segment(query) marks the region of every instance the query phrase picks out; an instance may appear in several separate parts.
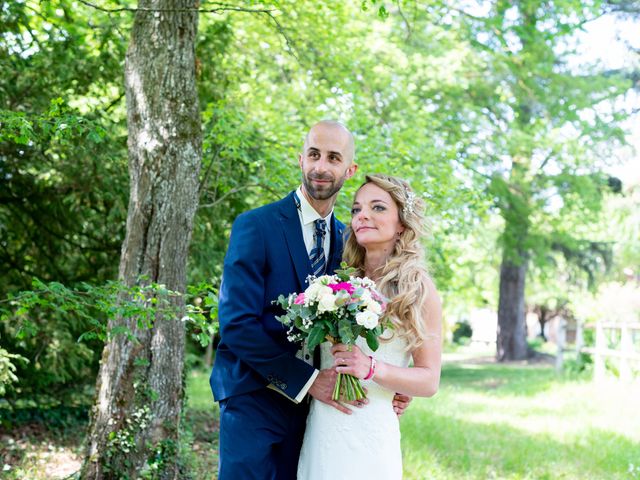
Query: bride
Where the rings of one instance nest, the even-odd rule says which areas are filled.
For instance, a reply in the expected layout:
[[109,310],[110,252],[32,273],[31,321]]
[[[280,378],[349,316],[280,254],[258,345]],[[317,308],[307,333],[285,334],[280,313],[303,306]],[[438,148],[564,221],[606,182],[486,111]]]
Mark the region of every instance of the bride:
[[402,463],[398,417],[393,411],[392,400],[395,392],[416,396],[430,397],[436,393],[439,385],[441,362],[441,301],[424,264],[420,242],[423,226],[423,204],[405,181],[391,176],[375,174],[366,176],[366,181],[357,191],[352,209],[352,217],[343,258],[349,265],[358,269],[360,275],[373,279],[381,292],[390,299],[386,312],[393,325],[383,336],[378,349],[373,353],[361,337],[352,348],[341,344],[331,347],[328,342],[321,345],[322,368],[335,367],[337,372],[357,376],[367,391],[368,404],[347,415],[324,403],[312,400],[298,467],[298,480],[322,480],[352,478],[389,480],[402,478]]

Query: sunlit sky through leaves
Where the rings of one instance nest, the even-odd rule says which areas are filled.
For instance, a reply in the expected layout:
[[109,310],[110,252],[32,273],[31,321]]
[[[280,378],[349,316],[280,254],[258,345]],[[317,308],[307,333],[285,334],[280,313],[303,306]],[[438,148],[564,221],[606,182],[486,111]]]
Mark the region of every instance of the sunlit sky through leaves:
[[[610,16],[603,16],[585,25],[585,31],[576,39],[582,46],[578,55],[575,59],[576,62],[600,62],[607,67],[613,69],[628,68],[633,65],[634,59],[629,47],[636,50],[640,49],[639,25],[629,20],[616,19]],[[637,150],[624,149],[620,154],[623,160],[623,164],[609,169],[612,174],[630,181],[640,181],[640,122],[637,115],[626,124],[629,131],[629,143]],[[636,91],[628,92],[622,108],[640,109],[640,96]]]

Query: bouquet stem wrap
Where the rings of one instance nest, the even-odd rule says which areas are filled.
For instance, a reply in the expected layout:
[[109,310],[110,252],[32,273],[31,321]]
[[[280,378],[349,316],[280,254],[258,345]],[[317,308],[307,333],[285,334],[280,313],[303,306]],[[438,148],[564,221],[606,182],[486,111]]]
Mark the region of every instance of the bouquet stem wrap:
[[[341,401],[350,402],[366,398],[366,394],[358,378],[349,374],[338,373],[332,396],[333,401]],[[333,344],[339,343],[332,337],[328,335],[326,339]]]

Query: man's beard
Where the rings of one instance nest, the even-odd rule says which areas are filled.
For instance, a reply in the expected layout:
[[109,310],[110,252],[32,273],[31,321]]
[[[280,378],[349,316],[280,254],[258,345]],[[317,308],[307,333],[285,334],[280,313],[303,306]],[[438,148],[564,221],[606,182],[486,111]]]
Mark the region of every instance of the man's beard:
[[[325,176],[311,175],[307,176],[303,174],[303,183],[308,194],[315,200],[325,200],[330,198],[338,192],[342,187],[346,179],[346,175],[338,179],[334,179],[329,176]],[[325,188],[319,189],[315,187],[312,182],[313,179],[320,180],[330,180],[332,183],[327,184]]]

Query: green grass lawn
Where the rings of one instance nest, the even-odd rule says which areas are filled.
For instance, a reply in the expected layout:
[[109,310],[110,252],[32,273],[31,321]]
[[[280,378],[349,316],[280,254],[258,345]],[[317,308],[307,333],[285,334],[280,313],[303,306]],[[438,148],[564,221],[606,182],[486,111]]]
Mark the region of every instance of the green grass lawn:
[[[444,364],[440,392],[432,399],[415,399],[401,421],[405,479],[625,479],[640,478],[640,385],[609,384],[598,386],[589,381],[558,377],[551,366],[543,365],[509,365],[463,362]],[[197,478],[214,478],[217,461],[216,429],[217,413],[212,403],[208,385],[208,372],[192,372],[188,379],[189,411],[187,418],[200,418],[192,423],[194,432],[208,426],[206,434],[195,435],[198,461]]]
[[640,478],[640,444],[640,388],[617,385],[597,386],[590,382],[565,380],[556,376],[554,370],[548,366],[448,364],[444,367],[440,392],[433,399],[416,399],[411,408],[402,419],[403,447],[405,462],[405,479],[619,479]]
[[[558,376],[549,365],[497,364],[486,360],[470,359],[458,354],[448,354],[443,370],[440,392],[432,399],[415,399],[401,421],[405,479],[479,479],[573,479],[580,480],[640,479],[640,380],[634,386],[617,383],[597,385],[587,380]],[[73,479],[82,459],[82,441],[86,426],[86,417],[69,408],[35,415],[32,421],[21,420],[19,428],[0,429],[0,478],[11,480],[38,480]],[[187,407],[183,424],[182,457],[193,480],[215,480],[218,461],[218,409],[212,399],[208,383],[209,372],[194,370],[187,375]]]

